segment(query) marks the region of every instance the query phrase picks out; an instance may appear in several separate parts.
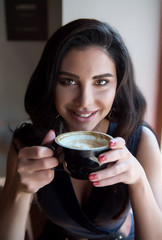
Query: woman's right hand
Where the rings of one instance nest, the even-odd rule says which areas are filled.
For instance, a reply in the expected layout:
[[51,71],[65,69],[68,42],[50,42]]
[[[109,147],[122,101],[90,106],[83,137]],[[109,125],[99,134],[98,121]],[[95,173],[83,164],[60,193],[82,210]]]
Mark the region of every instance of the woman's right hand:
[[[50,130],[42,141],[41,146],[24,147],[17,139],[14,139],[14,146],[12,143],[9,151],[7,160],[6,177],[5,186],[4,184],[3,190],[0,196],[0,239],[10,240],[25,239],[26,223],[31,204],[32,199],[35,192],[52,181],[54,177],[54,170],[51,169],[58,165],[58,161],[54,156],[53,150],[42,145],[51,144],[55,138],[55,134],[53,130]],[[15,144],[18,151],[18,153],[14,148]]]
[[16,176],[16,181],[18,185],[18,189],[20,192],[33,193],[37,192],[39,189],[48,184],[53,180],[54,176],[54,171],[52,168],[56,167],[59,163],[57,159],[53,156],[54,154],[53,150],[42,145],[49,144],[50,144],[54,141],[55,137],[55,132],[51,129],[46,135],[41,144],[41,146],[21,147],[18,153],[18,158]]

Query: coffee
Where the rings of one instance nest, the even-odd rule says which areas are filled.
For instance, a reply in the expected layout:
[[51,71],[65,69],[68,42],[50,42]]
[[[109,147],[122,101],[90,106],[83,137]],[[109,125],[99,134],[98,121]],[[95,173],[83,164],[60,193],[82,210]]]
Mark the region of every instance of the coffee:
[[[86,149],[96,148],[101,147],[106,145],[106,144],[102,142],[98,142],[94,140],[79,139],[77,142],[77,140],[73,140],[69,142],[68,143],[66,146],[71,148]],[[107,141],[106,142],[107,144]]]
[[59,136],[56,141],[59,145],[66,146],[64,147],[75,149],[75,148],[80,149],[84,149],[86,150],[95,148],[106,147],[108,146],[108,143],[110,139],[107,134],[103,134],[96,132],[88,132],[82,131],[84,132],[78,131],[80,132],[76,132],[66,133],[64,134]]

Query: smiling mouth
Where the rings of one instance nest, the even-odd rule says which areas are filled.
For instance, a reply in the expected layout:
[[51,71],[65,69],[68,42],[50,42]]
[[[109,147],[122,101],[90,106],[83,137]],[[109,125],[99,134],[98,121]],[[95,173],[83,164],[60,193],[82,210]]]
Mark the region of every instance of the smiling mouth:
[[98,111],[82,111],[84,112],[80,111],[69,111],[73,114],[72,115],[77,121],[82,122],[89,122],[93,120],[95,116]]
[[76,112],[73,112],[74,114],[80,117],[86,118],[90,117],[93,113],[94,112],[85,114],[80,114]]

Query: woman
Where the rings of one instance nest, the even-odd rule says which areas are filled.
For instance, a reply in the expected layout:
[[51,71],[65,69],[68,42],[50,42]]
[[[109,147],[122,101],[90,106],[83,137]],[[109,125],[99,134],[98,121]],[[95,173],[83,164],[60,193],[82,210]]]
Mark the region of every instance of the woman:
[[[79,19],[69,23],[57,30],[47,43],[39,63],[30,80],[25,97],[25,108],[32,122],[24,124],[15,131],[8,157],[6,181],[0,204],[0,240],[19,240],[24,239],[26,221],[33,195],[37,193],[39,203],[48,220],[44,230],[39,239],[50,239],[49,234],[55,239],[118,239],[153,240],[162,238],[162,186],[160,151],[157,140],[154,134],[143,122],[143,117],[145,110],[145,100],[136,85],[134,80],[132,63],[128,51],[119,34],[107,24],[93,19]],[[99,131],[110,134],[115,138],[109,142],[110,151],[102,153],[98,158],[101,163],[109,163],[107,168],[89,175],[89,180],[81,180],[70,177],[67,173],[53,170],[58,164],[60,159],[55,158],[52,150],[46,146],[53,143],[55,136],[62,132],[81,130]]]

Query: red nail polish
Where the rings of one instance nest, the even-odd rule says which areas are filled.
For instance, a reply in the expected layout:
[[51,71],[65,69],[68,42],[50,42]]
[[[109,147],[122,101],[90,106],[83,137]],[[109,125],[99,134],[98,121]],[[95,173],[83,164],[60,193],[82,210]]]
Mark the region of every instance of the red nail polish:
[[98,158],[100,162],[104,162],[106,159],[106,155],[102,155],[98,157]]
[[112,147],[116,145],[116,141],[115,140],[111,140],[109,143],[109,146]]
[[90,182],[91,181],[97,179],[97,174],[90,174],[89,177]]
[[99,181],[96,181],[94,182],[93,183],[94,186],[99,186]]

